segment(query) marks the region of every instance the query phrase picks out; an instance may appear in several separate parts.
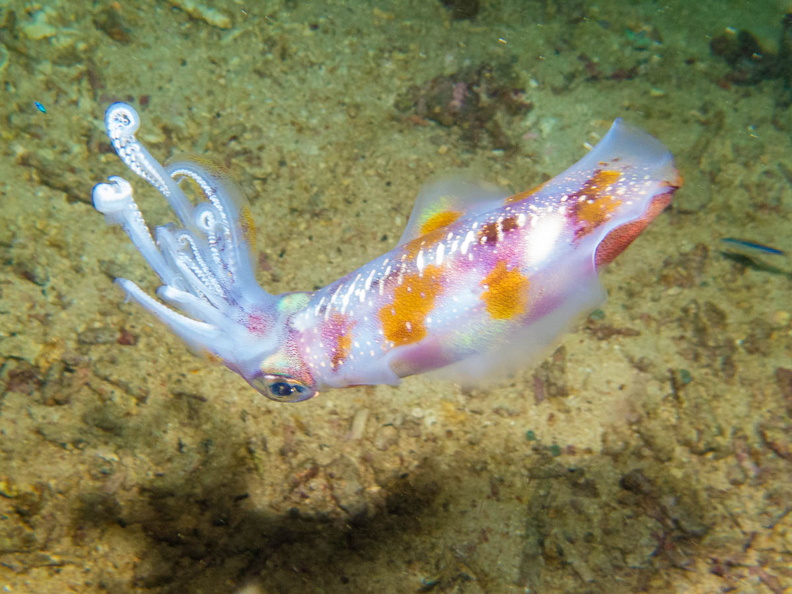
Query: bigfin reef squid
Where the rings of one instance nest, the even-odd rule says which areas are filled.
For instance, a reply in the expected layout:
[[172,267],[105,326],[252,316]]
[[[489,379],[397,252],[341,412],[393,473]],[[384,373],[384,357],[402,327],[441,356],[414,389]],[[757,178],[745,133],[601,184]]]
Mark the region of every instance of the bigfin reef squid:
[[[162,321],[190,347],[224,363],[265,396],[279,402],[304,401],[327,389],[362,385],[397,384],[406,376],[437,370],[464,384],[513,369],[542,353],[570,324],[605,300],[597,272],[621,253],[667,205],[682,182],[669,151],[654,137],[618,119],[599,143],[575,165],[539,186],[513,195],[481,183],[448,178],[422,188],[401,239],[391,250],[321,289],[272,295],[257,283],[254,272],[255,233],[252,213],[245,198],[220,169],[195,160],[177,160],[162,166],[135,137],[141,120],[133,107],[117,102],[106,109],[105,126],[113,148],[125,165],[165,197],[179,222],[149,229],[134,199],[131,183],[116,175],[93,188],[93,203],[110,224],[120,224],[162,283],[154,298],[129,279],[115,279],[126,295]],[[187,193],[201,196],[196,205]]]

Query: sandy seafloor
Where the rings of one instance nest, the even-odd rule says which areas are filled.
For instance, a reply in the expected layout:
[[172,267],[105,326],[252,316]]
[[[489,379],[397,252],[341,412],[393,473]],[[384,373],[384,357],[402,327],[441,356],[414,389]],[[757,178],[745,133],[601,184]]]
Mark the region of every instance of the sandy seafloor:
[[[710,40],[729,27],[751,31],[767,52],[776,51],[786,2],[637,2],[483,1],[475,18],[455,20],[438,1],[218,1],[211,15],[195,0],[148,2],[11,2],[1,1],[0,296],[0,588],[4,592],[227,592],[264,593],[317,592],[788,592],[792,587],[792,340],[790,259],[769,257],[769,268],[723,256],[720,238],[739,236],[792,252],[792,109],[781,79],[733,85],[733,70],[710,50]],[[153,290],[157,281],[119,228],[108,227],[90,204],[90,187],[112,174],[131,176],[109,148],[101,120],[107,104],[130,99],[144,118],[140,137],[159,159],[187,150],[223,161],[250,199],[258,230],[259,280],[274,293],[323,286],[395,246],[422,183],[438,172],[460,169],[520,191],[565,170],[621,116],[654,134],[670,147],[687,182],[671,206],[601,277],[610,299],[542,361],[473,389],[426,377],[409,378],[398,388],[383,386],[332,391],[297,406],[267,402],[232,372],[193,356],[177,338],[124,298],[111,278],[124,275]],[[532,110],[489,109],[476,137],[465,124],[444,125],[403,103],[433,80],[479,69],[492,65],[489,85],[504,71]],[[162,197],[133,179],[150,223],[168,220]]]

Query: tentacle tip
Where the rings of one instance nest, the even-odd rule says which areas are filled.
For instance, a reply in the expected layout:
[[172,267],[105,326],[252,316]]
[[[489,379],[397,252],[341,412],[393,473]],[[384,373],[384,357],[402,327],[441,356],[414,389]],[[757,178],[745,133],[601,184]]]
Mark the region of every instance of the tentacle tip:
[[105,124],[108,134],[111,140],[126,136],[131,136],[136,132],[140,124],[140,119],[138,113],[131,105],[121,102],[117,102],[110,105],[107,109],[105,115]]
[[110,214],[119,212],[132,202],[132,188],[130,183],[121,177],[115,176],[109,177],[109,183],[102,183],[98,184],[93,188],[92,195],[92,202],[95,209],[104,214]]

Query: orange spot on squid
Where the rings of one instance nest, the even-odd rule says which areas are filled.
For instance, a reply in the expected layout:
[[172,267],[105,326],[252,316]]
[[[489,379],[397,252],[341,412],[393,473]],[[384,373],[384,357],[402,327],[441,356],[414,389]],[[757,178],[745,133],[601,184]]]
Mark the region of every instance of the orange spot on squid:
[[505,261],[498,261],[494,268],[480,284],[486,288],[480,297],[485,304],[487,311],[492,318],[505,320],[512,319],[526,312],[528,305],[528,293],[530,282],[527,277],[517,270],[508,270]]
[[605,170],[607,171],[596,171],[591,179],[586,181],[580,191],[574,193],[570,197],[577,200],[574,212],[577,218],[578,222],[582,224],[577,234],[578,237],[587,234],[600,225],[610,219],[616,209],[621,205],[622,201],[607,192],[621,177],[621,172]]
[[419,341],[425,337],[427,332],[425,324],[425,320],[434,307],[436,298],[442,290],[442,278],[440,266],[427,266],[421,276],[417,273],[405,275],[402,283],[394,289],[392,302],[380,309],[379,315],[385,338],[391,341],[397,346],[411,344]]
[[337,371],[340,366],[347,360],[352,346],[352,327],[355,325],[345,316],[337,313],[332,315],[322,328],[322,335],[327,344],[332,345],[331,350],[331,357],[330,361],[333,371]]
[[534,187],[506,198],[503,202],[507,205],[511,205],[526,199],[541,191],[548,182],[544,182]]
[[424,235],[431,232],[446,226],[454,222],[459,219],[462,213],[458,211],[447,211],[441,211],[434,214],[421,224],[420,234]]

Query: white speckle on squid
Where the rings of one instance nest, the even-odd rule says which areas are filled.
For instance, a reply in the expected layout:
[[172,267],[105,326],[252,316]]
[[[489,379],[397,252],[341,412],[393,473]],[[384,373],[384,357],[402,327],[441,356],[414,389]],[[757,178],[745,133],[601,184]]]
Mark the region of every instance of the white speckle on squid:
[[336,299],[336,298],[343,288],[345,286],[342,284],[340,284],[332,295],[327,308],[324,313],[324,319],[327,320],[329,319],[330,313]]
[[372,269],[366,281],[364,286],[366,291],[370,290],[371,285],[376,271],[375,269]]
[[392,268],[389,264],[385,269],[384,273],[382,274],[381,281],[378,287],[378,292],[381,297],[384,292],[385,285],[385,281],[388,277],[392,269]]
[[351,298],[352,294],[354,293],[357,282],[361,276],[359,273],[350,285],[348,289],[344,295],[342,299],[342,305],[340,309],[340,313],[344,314]]
[[332,295],[329,304],[329,306],[333,306],[338,295],[341,291],[345,285],[342,283],[338,285],[338,286]]
[[423,272],[425,264],[424,260],[423,251],[424,250],[420,250],[416,259],[416,265],[419,272],[419,276],[423,276]]
[[318,316],[320,312],[322,307],[324,304],[326,300],[326,296],[322,296],[321,300],[319,302],[315,308],[314,313],[315,316]]
[[467,253],[468,249],[474,238],[474,232],[469,230],[462,244],[460,250],[463,255]]
[[435,260],[435,265],[440,266],[443,261],[445,248],[445,244],[442,242],[437,245]]

